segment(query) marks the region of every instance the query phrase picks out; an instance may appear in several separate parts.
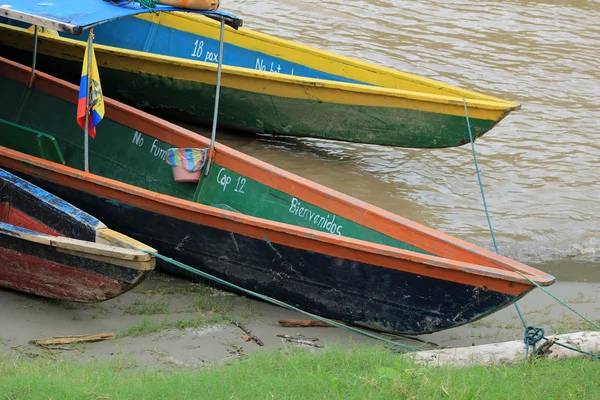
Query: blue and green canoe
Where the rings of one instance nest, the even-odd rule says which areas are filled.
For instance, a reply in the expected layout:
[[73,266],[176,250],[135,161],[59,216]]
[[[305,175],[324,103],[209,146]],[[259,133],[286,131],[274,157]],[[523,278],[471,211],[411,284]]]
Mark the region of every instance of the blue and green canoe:
[[[442,148],[462,145],[470,141],[463,98],[467,105],[473,137],[477,138],[487,132],[512,111],[521,108],[518,103],[466,90],[436,81],[320,50],[243,28],[236,30],[227,26],[224,37],[222,83],[218,121],[220,125],[251,131],[302,137],[315,137],[352,142],[419,148]],[[178,12],[168,13],[161,12],[133,16],[105,23],[95,28],[95,49],[105,94],[134,106],[201,122],[211,122],[213,115],[219,47],[220,23],[204,16]],[[85,38],[62,33],[55,36],[41,33],[38,46],[38,68],[53,75],[75,83],[79,82]],[[29,64],[33,47],[33,32],[23,27],[0,24],[0,55]]]

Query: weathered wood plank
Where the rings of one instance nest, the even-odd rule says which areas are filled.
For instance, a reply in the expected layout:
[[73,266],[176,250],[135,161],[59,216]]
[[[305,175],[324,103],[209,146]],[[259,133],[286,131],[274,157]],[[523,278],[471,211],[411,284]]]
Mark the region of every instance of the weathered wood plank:
[[335,327],[328,323],[318,320],[287,320],[283,319],[278,321],[281,326],[288,327]]
[[92,255],[97,255],[105,257],[112,257],[123,260],[138,261],[146,261],[150,260],[152,256],[139,250],[121,248],[93,242],[87,242],[76,239],[62,237],[58,237],[52,240],[52,246],[58,248],[65,250],[71,250]]
[[155,249],[145,244],[113,230],[105,227],[97,229],[96,235],[96,242],[98,243],[124,248],[149,251],[156,252]]
[[62,344],[66,344],[86,342],[93,342],[105,340],[111,340],[116,337],[116,333],[98,333],[96,334],[90,334],[67,336],[58,336],[46,339],[38,339],[30,340],[29,343],[44,346]]
[[72,250],[67,248],[55,248],[58,252],[80,257],[90,260],[93,260],[117,266],[124,267],[140,271],[149,271],[155,268],[156,264],[156,259],[152,257],[146,260],[130,260],[117,257],[110,255],[106,256],[83,251]]

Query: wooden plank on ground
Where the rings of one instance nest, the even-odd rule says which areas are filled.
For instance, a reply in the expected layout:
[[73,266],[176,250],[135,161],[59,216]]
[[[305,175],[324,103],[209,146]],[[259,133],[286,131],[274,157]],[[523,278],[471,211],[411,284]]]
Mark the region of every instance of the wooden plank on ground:
[[58,336],[50,338],[44,339],[38,339],[30,340],[29,343],[38,345],[43,346],[47,346],[63,344],[68,344],[86,342],[95,342],[105,340],[111,340],[116,337],[116,333],[98,333],[94,334],[90,334],[67,336]]
[[278,321],[281,326],[288,327],[335,327],[328,323],[318,320],[287,320],[283,319]]

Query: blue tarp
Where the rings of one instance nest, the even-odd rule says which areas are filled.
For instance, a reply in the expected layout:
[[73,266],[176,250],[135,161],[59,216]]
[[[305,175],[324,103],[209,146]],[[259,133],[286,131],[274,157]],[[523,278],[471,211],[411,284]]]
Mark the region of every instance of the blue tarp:
[[[105,0],[0,0],[0,16],[73,34],[79,34],[84,30],[107,21],[137,14],[150,12],[151,11],[135,2],[122,6],[116,6]],[[218,20],[225,19],[226,23],[237,29],[242,25],[242,20],[229,13],[222,11],[192,11],[169,6],[157,5],[154,11],[187,11],[205,15]]]

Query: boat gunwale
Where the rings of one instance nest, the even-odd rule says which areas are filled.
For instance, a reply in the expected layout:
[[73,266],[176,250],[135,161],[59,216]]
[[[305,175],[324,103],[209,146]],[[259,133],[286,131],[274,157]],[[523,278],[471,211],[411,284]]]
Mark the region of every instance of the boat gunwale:
[[[481,97],[478,100],[496,103],[505,103],[511,106],[510,110],[517,110],[521,108],[520,103],[481,93],[459,87],[429,78],[423,77],[391,68],[382,66],[376,64],[307,45],[242,27],[234,32],[237,34],[282,47],[308,53],[332,61],[338,62],[344,65],[352,66],[366,70],[375,73],[382,73],[386,75],[390,75],[412,83],[417,83],[432,88],[445,90],[458,96],[468,98],[475,100],[475,97]],[[174,12],[170,14],[195,22],[218,25],[216,22],[209,19],[203,19],[199,16],[183,12]],[[145,19],[148,14],[136,15],[135,18]],[[233,31],[232,28],[227,27],[226,31]],[[268,54],[274,57],[278,57],[276,55]]]
[[[129,261],[127,268],[142,271],[149,271],[154,269],[154,263],[147,263],[155,257],[151,253],[141,250],[115,246],[73,238],[48,234],[5,222],[0,221],[0,235],[5,235],[26,241],[43,245],[53,248],[60,252],[75,253],[79,256],[87,258],[97,256],[105,257],[104,262],[115,265],[119,265],[119,261],[124,260],[120,257],[125,256],[134,259]],[[78,248],[74,251],[72,247]],[[110,261],[114,259],[114,263]]]
[[[142,199],[146,201],[181,210],[182,216],[174,216],[160,212],[156,206],[136,204],[135,207],[223,230],[231,230],[227,227],[198,221],[198,215],[219,220],[225,219],[244,228],[257,228],[260,232],[241,232],[240,228],[234,232],[256,239],[265,240],[265,231],[282,234],[292,237],[287,242],[270,237],[269,242],[286,246],[293,243],[293,247],[308,251],[316,251],[335,257],[375,265],[379,267],[417,274],[443,280],[452,281],[475,287],[480,286],[472,282],[467,282],[442,274],[428,272],[433,269],[473,276],[478,276],[490,282],[481,286],[493,291],[496,286],[493,281],[508,283],[508,288],[513,288],[509,294],[515,294],[532,289],[535,285],[532,281],[541,286],[548,286],[554,283],[555,277],[530,267],[528,273],[524,273],[525,277],[514,271],[458,261],[378,244],[363,240],[340,236],[297,226],[238,213],[158,193],[93,174],[44,160],[0,146],[0,159],[13,160],[14,164],[3,163],[27,174],[26,170],[19,169],[18,164],[24,162],[33,169],[42,169],[79,182],[109,190],[116,201],[128,196]],[[342,255],[301,245],[303,239],[341,248]],[[419,264],[419,268],[404,268],[380,261],[378,257]],[[353,256],[349,251],[364,253],[366,257]],[[82,186],[67,186],[77,190],[85,190]],[[66,185],[57,178],[51,182]],[[102,196],[94,192],[89,192],[96,196]],[[50,178],[46,172],[44,179]],[[505,289],[496,291],[507,293]],[[190,215],[186,219],[183,214]]]
[[[281,83],[313,87],[367,95],[380,96],[457,107],[463,110],[465,102],[468,108],[505,113],[500,117],[496,118],[497,123],[503,119],[507,113],[522,108],[519,103],[504,101],[493,101],[476,99],[460,96],[440,95],[368,85],[289,75],[223,64],[222,71],[225,81],[227,74],[243,78],[264,79]],[[208,72],[217,72],[218,68],[217,64],[203,61],[189,60],[183,58],[127,49],[95,43],[94,47],[95,53],[105,53],[120,57],[127,57],[161,65],[168,65],[193,70],[202,69]],[[39,46],[45,40],[64,45],[64,41],[80,49],[83,54],[86,43],[79,40],[63,37],[56,37],[41,31],[38,35]],[[34,37],[33,33],[24,28],[4,24],[0,24],[0,29],[11,30]],[[80,59],[63,52],[67,59],[80,61]],[[128,69],[121,70],[152,74],[145,71]],[[103,65],[102,60],[98,60],[99,66],[111,68],[111,66]],[[45,53],[38,48],[38,53]],[[183,78],[175,78],[173,79],[190,80]]]
[[[492,266],[485,266],[472,262],[462,262],[439,256],[432,256],[357,239],[349,238],[229,211],[158,193],[97,175],[91,174],[1,147],[2,155],[25,161],[40,168],[44,168],[83,181],[96,181],[106,188],[157,201],[168,206],[201,213],[209,217],[225,218],[230,221],[245,224],[251,227],[270,230],[338,246],[346,246],[351,249],[377,255],[426,264],[417,273],[429,276],[426,265],[438,268],[509,281],[531,286],[531,282],[518,273],[522,273],[541,286],[551,285],[554,281],[554,277],[541,271],[427,227],[295,175],[217,143],[216,147],[217,157],[220,152],[227,156],[256,169],[266,171],[327,198],[333,198],[338,202],[355,209],[359,206],[368,217],[374,217],[398,224],[427,240],[454,246],[496,264]],[[208,143],[208,139],[191,131],[106,97],[107,117],[119,122],[125,117],[133,115],[145,127],[155,127],[168,134],[195,142]],[[42,72],[36,71],[36,87],[57,97],[76,104],[78,90],[77,86],[58,79]],[[12,61],[0,57],[0,73],[25,84],[31,70],[27,67]],[[61,89],[65,93],[56,93],[51,89]],[[263,235],[259,233],[252,237],[263,239]],[[143,132],[148,130],[131,127]],[[23,75],[19,80],[18,71]],[[7,71],[6,65],[13,67]],[[376,264],[389,269],[389,266]],[[49,85],[46,89],[44,83]]]
[[[60,212],[63,215],[68,218],[71,224],[76,224],[87,227],[91,230],[96,231],[107,228],[104,223],[88,213],[74,206],[68,202],[53,194],[34,185],[26,180],[12,174],[4,169],[0,168],[0,183],[3,183],[2,190],[6,187],[11,188],[19,196],[27,195],[44,202],[48,207]],[[13,122],[7,121],[11,124],[15,125]]]
[[[119,261],[119,254],[130,258],[139,265],[130,268],[141,270],[150,270],[155,267],[150,268],[146,265],[153,257],[149,252],[156,252],[156,250],[144,244],[110,229],[101,221],[88,213],[76,207],[59,197],[5,170],[0,168],[0,182],[4,182],[5,187],[11,188],[16,196],[28,196],[59,212],[73,224],[84,226],[94,232],[94,241],[78,239],[77,237],[68,236],[55,232],[59,235],[45,233],[30,228],[22,227],[0,219],[0,234],[4,234],[28,241],[60,249],[67,248],[72,248],[83,256],[87,254],[91,256],[98,255]],[[94,253],[99,251],[103,254]],[[6,202],[12,206],[11,202]]]

